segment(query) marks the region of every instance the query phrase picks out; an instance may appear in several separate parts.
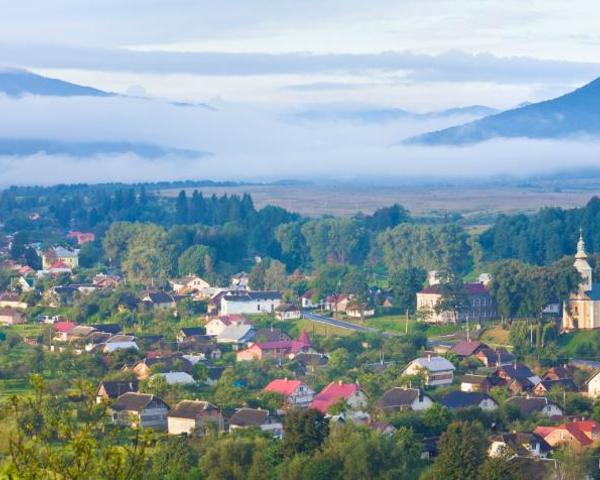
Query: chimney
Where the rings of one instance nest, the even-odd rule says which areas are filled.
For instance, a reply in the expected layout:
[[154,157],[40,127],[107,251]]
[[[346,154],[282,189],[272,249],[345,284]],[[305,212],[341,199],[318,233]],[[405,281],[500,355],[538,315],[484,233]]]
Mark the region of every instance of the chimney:
[[338,380],[338,385],[342,386],[340,385],[342,385],[342,380]]
[[430,360],[431,362],[431,357],[432,359],[431,354],[432,353],[428,353],[427,357],[429,362]]

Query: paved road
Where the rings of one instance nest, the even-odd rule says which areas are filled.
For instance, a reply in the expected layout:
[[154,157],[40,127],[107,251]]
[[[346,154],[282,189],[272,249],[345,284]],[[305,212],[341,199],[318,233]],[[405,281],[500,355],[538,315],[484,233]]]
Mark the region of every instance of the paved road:
[[323,325],[332,326],[338,328],[350,330],[365,333],[383,333],[376,329],[359,325],[352,323],[335,319],[317,314],[316,313],[304,310],[302,313],[304,318]]

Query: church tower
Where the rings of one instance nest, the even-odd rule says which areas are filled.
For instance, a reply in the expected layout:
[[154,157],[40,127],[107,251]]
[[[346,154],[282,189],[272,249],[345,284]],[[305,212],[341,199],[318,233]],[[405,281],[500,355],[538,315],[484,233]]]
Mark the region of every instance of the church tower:
[[592,291],[592,269],[587,260],[587,255],[585,251],[585,244],[583,238],[583,233],[580,228],[580,237],[577,246],[577,252],[575,258],[574,266],[580,274],[583,280],[580,286],[580,290],[584,292]]

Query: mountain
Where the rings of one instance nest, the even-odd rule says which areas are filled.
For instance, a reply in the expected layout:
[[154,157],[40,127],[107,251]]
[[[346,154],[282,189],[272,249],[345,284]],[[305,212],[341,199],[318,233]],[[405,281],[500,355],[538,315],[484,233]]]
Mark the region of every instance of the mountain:
[[461,125],[423,134],[407,139],[403,143],[430,145],[462,145],[476,143],[495,138],[513,138],[556,139],[572,137],[580,135],[593,136],[600,136],[600,78],[584,86],[560,97],[542,102],[529,104],[518,108],[506,111]]
[[12,97],[17,97],[29,94],[33,95],[56,96],[66,97],[73,96],[89,96],[102,97],[111,96],[114,94],[90,87],[83,86],[60,80],[42,76],[25,70],[15,69],[0,69],[0,92]]
[[23,156],[44,153],[48,155],[64,155],[76,157],[89,157],[102,154],[109,155],[132,153],[145,158],[157,158],[170,155],[185,158],[196,158],[209,155],[211,153],[185,149],[166,147],[154,144],[139,142],[109,141],[65,141],[45,139],[0,139],[0,156]]
[[389,107],[390,108],[365,105],[339,104],[327,104],[317,106],[292,114],[291,119],[307,122],[325,122],[342,121],[360,123],[383,123],[407,119],[416,120],[425,120],[461,116],[475,117],[479,118],[499,112],[498,110],[488,107],[478,105],[452,108],[444,110],[424,113],[415,113],[404,109]]

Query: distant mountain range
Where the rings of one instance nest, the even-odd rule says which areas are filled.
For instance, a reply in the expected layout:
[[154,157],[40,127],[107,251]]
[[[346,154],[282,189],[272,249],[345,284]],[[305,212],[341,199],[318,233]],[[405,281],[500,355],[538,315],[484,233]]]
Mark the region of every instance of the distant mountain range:
[[91,96],[100,97],[113,96],[114,94],[97,89],[43,76],[24,70],[7,68],[9,69],[0,69],[0,92],[12,97],[19,97],[27,94],[36,95],[69,97],[72,96]]
[[24,156],[42,153],[49,155],[64,155],[78,157],[88,157],[101,154],[110,154],[108,155],[131,153],[146,158],[157,158],[169,155],[185,158],[196,158],[209,155],[211,153],[185,149],[167,147],[143,142],[107,141],[65,141],[46,139],[26,139],[0,138],[0,156]]
[[410,144],[435,145],[462,145],[480,142],[495,138],[561,139],[579,136],[600,136],[600,78],[574,91],[554,99],[522,106],[461,125],[412,137],[403,142]]
[[477,105],[462,107],[452,108],[444,110],[424,113],[417,113],[402,109],[394,108],[377,107],[365,105],[343,105],[333,104],[331,105],[323,105],[307,109],[290,115],[291,119],[312,122],[322,122],[341,121],[361,123],[384,123],[388,122],[408,119],[415,120],[424,120],[444,118],[460,116],[482,117],[500,112],[493,108],[485,106]]

